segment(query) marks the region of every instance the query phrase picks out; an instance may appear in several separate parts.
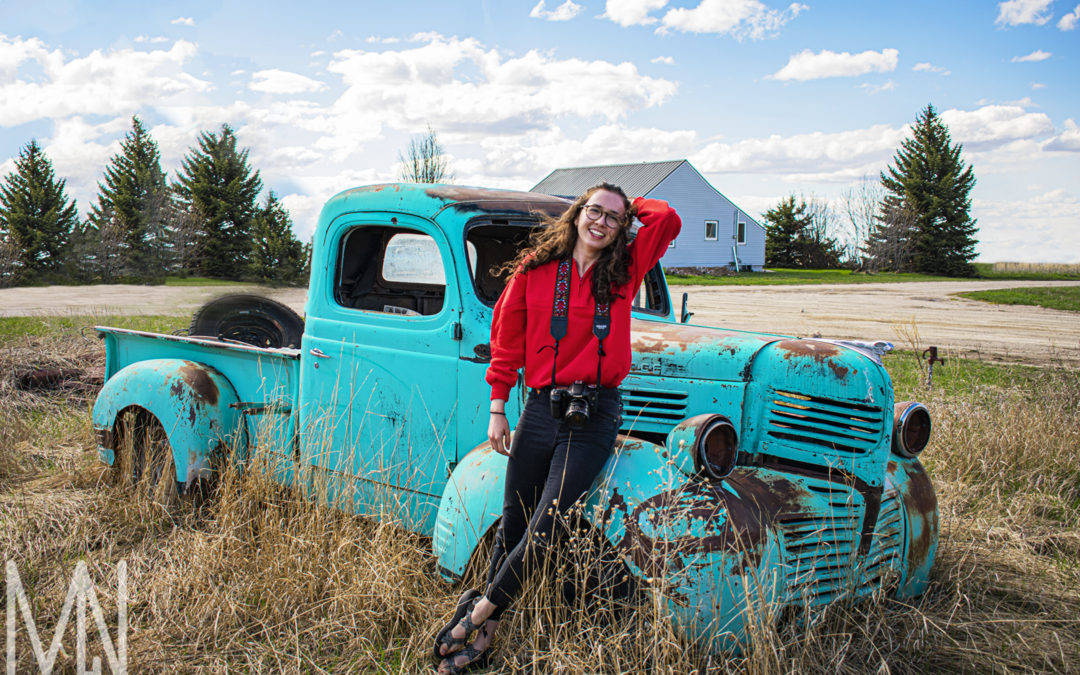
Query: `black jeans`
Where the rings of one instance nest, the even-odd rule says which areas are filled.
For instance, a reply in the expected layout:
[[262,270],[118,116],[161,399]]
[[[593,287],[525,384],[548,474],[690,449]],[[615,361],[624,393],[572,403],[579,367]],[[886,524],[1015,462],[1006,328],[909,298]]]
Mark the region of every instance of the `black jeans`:
[[491,618],[497,620],[519,591],[526,576],[542,562],[566,529],[566,518],[572,507],[588,490],[610,456],[622,418],[622,403],[618,388],[600,389],[597,407],[583,428],[573,429],[551,416],[547,390],[530,392],[521,417],[514,432],[507,469],[502,517],[497,533],[487,580],[488,586],[485,596],[498,607]]

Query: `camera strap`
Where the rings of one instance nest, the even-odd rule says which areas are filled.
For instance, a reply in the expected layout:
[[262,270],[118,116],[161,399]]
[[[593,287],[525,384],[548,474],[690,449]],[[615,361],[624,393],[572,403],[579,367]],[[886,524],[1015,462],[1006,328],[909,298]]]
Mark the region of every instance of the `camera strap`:
[[[560,341],[566,336],[568,329],[569,295],[570,291],[572,258],[566,258],[559,261],[556,275],[550,332],[555,341],[552,370],[551,387],[555,387],[556,365]],[[593,322],[593,333],[598,342],[597,386],[601,386],[601,372],[602,359],[605,354],[603,342],[610,332],[610,303],[601,303],[597,301],[595,304]]]

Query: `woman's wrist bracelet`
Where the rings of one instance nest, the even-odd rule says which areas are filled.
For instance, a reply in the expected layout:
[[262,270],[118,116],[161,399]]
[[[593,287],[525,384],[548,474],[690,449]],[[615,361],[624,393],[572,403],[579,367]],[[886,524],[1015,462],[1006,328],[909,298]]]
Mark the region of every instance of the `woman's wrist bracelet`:
[[492,410],[488,413],[495,415],[500,415],[506,417],[505,412],[501,411],[496,411]]

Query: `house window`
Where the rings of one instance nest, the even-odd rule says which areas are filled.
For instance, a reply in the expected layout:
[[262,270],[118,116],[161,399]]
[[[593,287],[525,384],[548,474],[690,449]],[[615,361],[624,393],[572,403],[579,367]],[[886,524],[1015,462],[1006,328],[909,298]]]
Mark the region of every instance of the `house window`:
[[716,241],[718,238],[718,221],[713,220],[705,221],[705,241]]
[[737,243],[741,245],[746,243],[746,222],[738,222],[737,227]]

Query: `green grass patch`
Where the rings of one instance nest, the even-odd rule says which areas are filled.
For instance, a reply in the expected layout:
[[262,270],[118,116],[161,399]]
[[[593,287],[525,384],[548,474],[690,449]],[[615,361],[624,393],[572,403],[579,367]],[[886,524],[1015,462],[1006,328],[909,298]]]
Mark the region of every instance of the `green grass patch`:
[[81,332],[87,336],[95,335],[92,329],[94,325],[99,325],[162,333],[169,333],[180,328],[187,328],[190,322],[190,314],[179,315],[63,315],[0,317],[0,345],[6,345],[25,337],[61,336],[75,334]]
[[999,289],[958,293],[959,296],[996,304],[1025,305],[1031,305],[1060,310],[1073,311],[1080,311],[1080,286],[1064,286],[1062,287],[1036,287],[1005,289]]
[[163,284],[167,286],[176,286],[180,287],[193,286],[255,286],[255,283],[216,279],[201,277],[167,277]]
[[1053,271],[1044,271],[1038,266],[1003,268],[1000,264],[988,263],[974,263],[978,275],[974,277],[950,277],[912,273],[881,272],[872,274],[842,269],[826,269],[818,270],[778,268],[763,272],[742,272],[724,276],[680,274],[668,274],[667,279],[670,286],[687,285],[785,285],[808,284],[852,284],[980,280],[1029,280],[1040,281],[1063,280],[1080,280],[1080,273]]
[[[972,394],[981,388],[992,387],[1012,387],[1029,388],[1046,378],[1051,369],[1023,365],[994,363],[973,359],[955,358],[945,355],[945,364],[935,363],[933,374],[933,389],[960,395]],[[927,378],[927,366],[920,353],[906,350],[900,350],[889,353],[882,361],[893,382],[896,400],[915,398],[926,392]]]
[[842,269],[811,270],[805,269],[787,269],[781,268],[763,272],[743,272],[724,276],[671,274],[667,275],[668,285],[785,285],[808,284],[849,284],[939,281],[955,281],[955,278],[911,273],[896,273],[886,272],[871,274],[854,272]]

